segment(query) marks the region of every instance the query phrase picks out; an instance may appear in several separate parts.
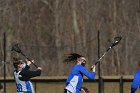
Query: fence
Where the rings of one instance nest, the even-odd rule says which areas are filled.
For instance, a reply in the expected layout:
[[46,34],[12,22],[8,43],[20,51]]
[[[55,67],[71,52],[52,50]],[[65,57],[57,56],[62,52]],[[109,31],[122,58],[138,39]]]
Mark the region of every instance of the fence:
[[[99,80],[98,76],[97,76],[94,81],[92,81],[86,78],[85,77],[83,86],[87,87],[89,89],[90,93],[97,93],[99,92],[98,87],[99,81],[103,81],[101,83],[102,89],[100,89],[102,93],[128,93],[128,92],[130,88],[131,83],[133,79],[133,76],[104,76],[99,79],[103,79],[101,80]],[[31,79],[31,80],[33,83],[36,93],[63,93],[64,85],[65,87],[65,82],[67,77],[64,77],[57,76],[53,77],[40,77]],[[7,86],[6,87],[7,93],[11,93],[15,93],[16,87],[15,89],[14,79],[10,77],[11,78],[6,78],[6,80],[5,80]],[[4,80],[1,78],[0,77],[0,82],[4,82]],[[124,85],[125,86],[128,85],[126,89],[126,86],[124,89]],[[11,90],[8,92],[9,88]]]

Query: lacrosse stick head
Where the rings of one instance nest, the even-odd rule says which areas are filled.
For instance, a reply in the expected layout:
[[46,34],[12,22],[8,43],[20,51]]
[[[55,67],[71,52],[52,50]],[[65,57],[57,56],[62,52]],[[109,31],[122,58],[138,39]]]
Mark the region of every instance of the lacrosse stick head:
[[14,44],[12,47],[11,51],[14,51],[18,53],[21,53],[21,49],[19,48],[19,44],[17,43],[18,44]]
[[117,45],[120,41],[122,38],[121,36],[117,36],[119,37],[115,37],[114,40],[113,46]]

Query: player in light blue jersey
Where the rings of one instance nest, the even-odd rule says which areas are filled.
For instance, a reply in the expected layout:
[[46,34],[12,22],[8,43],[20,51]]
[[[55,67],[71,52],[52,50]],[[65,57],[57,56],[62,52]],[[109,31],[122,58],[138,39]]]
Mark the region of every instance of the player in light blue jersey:
[[73,61],[77,62],[76,63],[76,65],[74,65],[66,81],[66,85],[64,93],[80,93],[82,87],[83,79],[83,75],[84,75],[88,78],[92,80],[94,80],[96,74],[95,70],[95,66],[96,65],[92,66],[92,72],[87,71],[86,67],[85,69],[86,60],[84,56],[74,53],[70,54],[69,54],[67,58],[64,60],[68,62]]
[[33,62],[29,61],[26,61],[26,63],[22,60],[16,60],[13,64],[15,69],[14,73],[14,77],[16,82],[17,89],[17,93],[35,93],[33,86],[30,80],[30,78],[38,76],[42,75],[41,74],[41,72],[42,68],[40,67],[37,68],[37,70],[33,71],[30,70],[30,64]]

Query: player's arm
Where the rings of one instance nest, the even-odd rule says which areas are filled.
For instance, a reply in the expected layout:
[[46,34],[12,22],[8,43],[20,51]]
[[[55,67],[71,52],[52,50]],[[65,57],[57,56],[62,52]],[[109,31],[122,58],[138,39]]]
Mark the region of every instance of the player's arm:
[[28,77],[30,78],[38,76],[42,75],[41,74],[42,68],[40,67],[38,67],[37,70],[34,71],[30,71],[30,70],[26,72],[26,75],[30,76]]
[[130,93],[135,93],[135,92],[137,89],[139,85],[137,82],[132,82],[131,87]]
[[36,68],[38,69],[34,71],[30,71],[29,69],[32,62],[34,62],[33,59],[31,63],[31,61],[27,61],[27,65],[26,66],[20,73],[20,76],[21,74],[23,78],[28,79],[34,77],[42,75],[41,74],[42,68],[40,67]]
[[80,72],[82,73],[88,78],[92,80],[94,80],[94,79],[96,75],[95,68],[94,66],[94,70],[91,72],[87,71],[85,67],[81,66],[80,67]]
[[135,93],[135,92],[137,89],[139,85],[137,82],[133,82],[131,85],[131,89],[130,93]]
[[133,83],[132,81],[130,93],[135,93],[135,92],[139,86],[140,84],[140,72],[139,71],[135,73],[137,74],[134,75]]
[[33,77],[40,76],[41,75],[41,71],[42,71],[40,67],[38,67],[37,70],[33,71],[27,70],[25,69],[20,72],[20,76],[21,75],[23,80],[27,80]]

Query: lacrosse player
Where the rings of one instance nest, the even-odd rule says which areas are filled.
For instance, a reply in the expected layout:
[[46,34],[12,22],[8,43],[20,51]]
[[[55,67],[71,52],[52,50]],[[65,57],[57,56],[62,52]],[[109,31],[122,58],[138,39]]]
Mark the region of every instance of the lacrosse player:
[[14,76],[17,88],[17,93],[35,93],[32,83],[30,82],[30,78],[38,76],[42,75],[41,74],[42,68],[40,67],[37,68],[37,70],[33,71],[30,70],[30,66],[33,61],[31,62],[32,61],[27,61],[27,59],[25,63],[23,60],[15,60],[13,64],[15,69],[14,72]]
[[84,75],[88,78],[92,80],[94,80],[96,74],[95,70],[95,66],[96,65],[92,66],[92,71],[91,73],[87,71],[85,67],[86,61],[85,57],[81,55],[74,53],[70,54],[68,56],[64,61],[67,62],[75,61],[76,63],[73,67],[66,81],[66,85],[64,93],[80,93],[82,87],[83,79],[83,75]]

